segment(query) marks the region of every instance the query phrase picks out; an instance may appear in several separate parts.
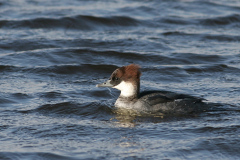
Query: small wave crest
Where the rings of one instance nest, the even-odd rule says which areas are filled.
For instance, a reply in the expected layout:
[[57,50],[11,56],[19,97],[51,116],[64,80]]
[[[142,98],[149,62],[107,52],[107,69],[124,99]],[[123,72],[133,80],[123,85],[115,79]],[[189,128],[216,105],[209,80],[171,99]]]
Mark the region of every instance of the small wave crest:
[[90,30],[97,29],[103,27],[115,27],[120,26],[124,27],[129,26],[135,26],[141,23],[137,20],[133,18],[125,16],[119,16],[103,17],[89,16],[83,15],[79,15],[77,16],[69,17],[65,17],[57,19],[51,18],[38,18],[26,20],[1,20],[0,23],[0,28],[58,28],[73,29],[86,30]]
[[64,159],[72,160],[76,160],[75,158],[61,155],[51,153],[43,152],[1,152],[0,155],[0,159],[10,159],[14,160],[27,159],[44,159],[61,160],[66,160]]
[[93,102],[80,103],[72,102],[62,102],[50,104],[46,104],[42,105],[37,108],[32,110],[22,111],[20,112],[25,113],[38,113],[43,114],[47,116],[64,116],[69,117],[76,116],[82,118],[86,117],[92,119],[109,120],[109,117],[112,112],[110,108],[107,106],[112,106],[109,104],[105,104],[108,102],[95,101]]
[[231,15],[220,17],[211,18],[200,20],[200,23],[203,25],[211,26],[222,25],[228,25],[236,23],[240,23],[240,15],[238,14],[235,14]]

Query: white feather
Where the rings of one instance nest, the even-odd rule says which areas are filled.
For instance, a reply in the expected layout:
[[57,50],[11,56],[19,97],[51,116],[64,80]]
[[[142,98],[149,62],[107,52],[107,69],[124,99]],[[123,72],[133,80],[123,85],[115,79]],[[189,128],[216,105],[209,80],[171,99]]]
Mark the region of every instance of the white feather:
[[129,82],[122,81],[121,83],[116,86],[112,87],[115,88],[121,91],[121,96],[128,97],[129,97],[135,94],[136,90],[135,92],[135,88],[133,84]]

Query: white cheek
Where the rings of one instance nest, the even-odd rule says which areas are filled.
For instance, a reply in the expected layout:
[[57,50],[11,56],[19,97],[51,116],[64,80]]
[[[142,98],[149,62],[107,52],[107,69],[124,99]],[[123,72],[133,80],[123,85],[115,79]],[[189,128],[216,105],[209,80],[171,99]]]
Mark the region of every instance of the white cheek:
[[132,83],[122,81],[121,83],[116,86],[112,87],[115,88],[121,91],[121,95],[127,97],[131,96],[135,94],[135,88],[132,84]]
[[131,84],[123,81],[122,82],[112,88],[115,88],[122,91],[124,90],[128,90],[128,89]]

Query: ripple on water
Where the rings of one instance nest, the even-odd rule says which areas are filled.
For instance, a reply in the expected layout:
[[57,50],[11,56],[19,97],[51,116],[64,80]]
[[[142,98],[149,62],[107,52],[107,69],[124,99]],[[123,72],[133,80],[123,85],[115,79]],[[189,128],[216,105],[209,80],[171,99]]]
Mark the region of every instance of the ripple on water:
[[139,24],[140,22],[134,18],[123,16],[98,17],[86,15],[77,15],[79,16],[69,17],[63,17],[58,19],[48,18],[38,18],[26,20],[0,20],[0,27],[3,28],[32,28],[36,29],[43,28],[61,28],[72,29],[85,30],[89,30],[98,29],[102,27],[123,26],[127,27],[128,26],[135,26]]
[[[239,87],[240,67],[239,45],[240,3],[236,1],[155,1],[81,1],[77,0],[67,1],[62,0],[56,1],[24,1],[13,0],[0,2],[0,132],[0,159],[171,159],[239,159],[239,138],[240,128],[239,123],[240,91]],[[117,68],[132,63],[136,63],[142,66],[141,90],[145,91],[153,89],[177,92],[204,98],[209,106],[208,110],[198,113],[176,115],[159,113],[155,114],[141,114],[133,112],[116,110],[113,106],[120,92],[114,89],[96,88],[96,85],[108,79],[112,72]]]

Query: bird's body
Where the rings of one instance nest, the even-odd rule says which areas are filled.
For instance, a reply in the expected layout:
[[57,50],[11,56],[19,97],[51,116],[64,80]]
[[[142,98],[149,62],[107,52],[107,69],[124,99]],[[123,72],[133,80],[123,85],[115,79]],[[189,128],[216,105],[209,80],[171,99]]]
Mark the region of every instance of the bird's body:
[[97,85],[97,87],[110,87],[115,88],[121,91],[121,93],[119,97],[115,103],[115,107],[120,108],[129,109],[142,112],[158,112],[170,114],[179,113],[186,113],[202,111],[206,108],[206,104],[202,102],[203,99],[192,96],[165,91],[145,91],[140,93],[140,79],[141,73],[139,70],[140,66],[133,64],[121,67],[113,72],[110,78],[107,82]]

